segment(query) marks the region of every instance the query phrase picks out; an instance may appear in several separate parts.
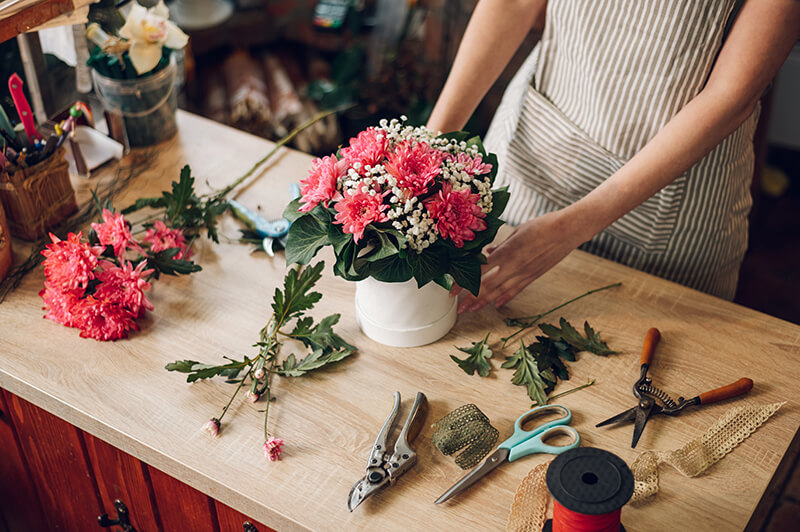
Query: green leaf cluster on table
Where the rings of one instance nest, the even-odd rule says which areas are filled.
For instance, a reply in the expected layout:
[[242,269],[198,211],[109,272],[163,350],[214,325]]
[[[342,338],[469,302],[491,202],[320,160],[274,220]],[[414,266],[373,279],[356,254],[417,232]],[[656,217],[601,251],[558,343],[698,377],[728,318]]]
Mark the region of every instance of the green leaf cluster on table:
[[[315,323],[313,317],[305,315],[323,296],[312,290],[321,277],[325,262],[320,262],[302,270],[295,268],[289,270],[284,279],[283,287],[275,289],[271,306],[272,313],[254,346],[258,348],[258,353],[252,358],[244,355],[241,360],[225,357],[229,363],[215,365],[202,363],[194,360],[178,360],[166,365],[167,370],[187,374],[187,382],[222,376],[237,386],[230,400],[217,420],[221,420],[236,395],[245,385],[249,384],[251,397],[266,396],[265,425],[265,438],[269,405],[272,399],[271,384],[273,375],[288,377],[299,377],[342,360],[355,352],[357,348],[347,342],[334,332],[333,327],[339,322],[340,314],[330,315]],[[283,343],[279,338],[297,340],[307,349],[301,356],[291,352],[281,360]]]
[[470,375],[477,373],[482,377],[488,376],[491,370],[491,365],[488,360],[493,356],[491,348],[487,345],[489,337],[489,332],[480,342],[473,342],[473,346],[469,348],[456,348],[470,356],[462,360],[451,354],[451,359],[457,363],[460,368]]
[[[294,199],[285,209],[284,217],[291,222],[286,247],[286,263],[308,264],[325,245],[332,245],[336,260],[333,268],[336,275],[351,281],[358,281],[370,277],[386,282],[401,282],[415,279],[419,288],[433,281],[449,290],[454,283],[476,295],[480,288],[481,266],[485,261],[482,251],[485,246],[492,242],[503,223],[499,218],[505,209],[509,198],[507,187],[492,190],[492,210],[484,219],[488,228],[476,234],[475,240],[465,242],[461,249],[440,238],[421,253],[405,247],[406,237],[388,222],[370,224],[365,230],[364,237],[356,244],[352,234],[343,233],[340,225],[333,223],[336,212],[333,206],[318,205],[308,213],[299,212],[301,198]],[[476,145],[483,160],[493,166],[489,178],[493,184],[497,170],[497,157],[493,154],[487,154],[479,138],[466,132],[444,134],[444,138],[465,141],[468,146]],[[438,184],[417,200],[422,201],[440,191]]]

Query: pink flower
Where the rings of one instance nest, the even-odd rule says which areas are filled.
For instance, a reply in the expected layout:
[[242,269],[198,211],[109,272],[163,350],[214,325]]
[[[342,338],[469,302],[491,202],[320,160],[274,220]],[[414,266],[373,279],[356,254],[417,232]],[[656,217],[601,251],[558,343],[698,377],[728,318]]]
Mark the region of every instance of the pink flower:
[[246,393],[246,398],[249,402],[254,403],[258,401],[261,395],[250,390],[249,389]]
[[80,300],[84,290],[71,290],[63,291],[54,287],[47,281],[45,281],[43,290],[39,292],[39,296],[43,298],[43,309],[48,309],[48,313],[43,317],[69,327],[74,326],[75,319],[73,315],[73,310]]
[[335,204],[336,213],[334,222],[343,225],[342,230],[346,233],[353,234],[355,243],[363,236],[364,229],[372,222],[384,222],[389,220],[384,211],[390,207],[382,203],[383,195],[376,193],[372,195],[362,189],[348,195]]
[[339,160],[333,155],[315,159],[312,163],[312,167],[307,178],[301,180],[301,201],[303,205],[299,208],[299,212],[309,212],[321,202],[326,202],[332,199],[337,199],[340,195],[337,190],[338,179],[346,175],[348,164],[344,159]]
[[129,330],[140,330],[135,322],[136,316],[128,310],[118,304],[97,299],[91,295],[79,300],[73,308],[73,326],[79,328],[81,337],[104,341],[126,338]]
[[122,214],[110,212],[108,209],[104,209],[102,215],[104,223],[92,223],[91,225],[97,234],[100,243],[104,246],[112,245],[116,256],[121,257],[131,241],[133,240],[129,227]]
[[269,437],[266,441],[263,446],[263,450],[266,458],[271,461],[276,461],[280,459],[280,455],[282,454],[284,445],[284,440],[280,438]]
[[49,291],[78,291],[82,294],[89,280],[95,278],[94,270],[98,264],[98,256],[103,252],[101,247],[92,247],[85,243],[80,242],[83,233],[69,233],[66,242],[50,233],[51,242],[41,254],[46,257],[44,261],[44,273]]
[[429,186],[440,172],[440,168],[443,158],[442,153],[423,142],[417,142],[413,143],[405,141],[398,144],[393,154],[389,155],[384,167],[388,173],[397,179],[397,186],[404,190],[406,198],[417,196],[426,192]]
[[207,432],[213,437],[216,437],[220,431],[221,423],[217,418],[212,418],[204,424],[202,428]]
[[101,261],[103,269],[97,273],[97,278],[100,282],[94,293],[95,298],[111,303],[119,305],[136,317],[144,316],[145,310],[153,310],[153,306],[143,292],[150,288],[151,284],[145,280],[146,276],[152,273],[154,269],[144,270],[147,261],[143,261],[134,269],[131,263],[124,260],[122,266],[118,266],[108,261]]
[[487,226],[483,219],[486,215],[477,204],[480,199],[479,195],[471,193],[469,189],[453,191],[449,182],[445,182],[440,192],[432,197],[425,201],[425,205],[436,225],[438,231],[443,238],[450,238],[456,247],[463,247],[464,242],[475,239],[474,231],[483,231]]
[[266,375],[266,370],[262,367],[263,368],[259,368],[254,371],[254,377],[257,379],[263,379]]
[[367,165],[374,166],[381,163],[387,155],[388,145],[388,141],[384,132],[371,126],[358,134],[356,138],[351,138],[349,146],[341,149],[341,155],[350,167],[358,163],[362,166],[356,170],[362,170]]
[[482,161],[481,155],[478,155],[474,158],[467,154],[462,152],[453,157],[455,163],[463,165],[463,170],[472,176],[478,176],[488,174],[492,169],[492,165]]
[[174,259],[187,259],[191,257],[192,252],[187,246],[185,236],[181,230],[169,228],[163,221],[157,220],[154,224],[153,228],[147,229],[145,236],[142,240],[150,244],[150,250],[155,253],[172,248],[178,248],[179,252],[175,255]]

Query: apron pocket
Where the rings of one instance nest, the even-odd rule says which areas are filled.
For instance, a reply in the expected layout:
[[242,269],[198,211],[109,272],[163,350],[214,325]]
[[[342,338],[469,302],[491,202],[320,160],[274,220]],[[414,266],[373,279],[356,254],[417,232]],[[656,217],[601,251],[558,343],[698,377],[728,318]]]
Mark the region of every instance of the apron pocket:
[[[626,161],[605,149],[568,118],[551,102],[529,84],[525,97],[516,133],[509,144],[505,171],[561,208],[572,204],[590,192],[624,165]],[[686,176],[682,175],[639,206],[608,227],[604,232],[646,253],[664,252],[674,231],[686,186]]]

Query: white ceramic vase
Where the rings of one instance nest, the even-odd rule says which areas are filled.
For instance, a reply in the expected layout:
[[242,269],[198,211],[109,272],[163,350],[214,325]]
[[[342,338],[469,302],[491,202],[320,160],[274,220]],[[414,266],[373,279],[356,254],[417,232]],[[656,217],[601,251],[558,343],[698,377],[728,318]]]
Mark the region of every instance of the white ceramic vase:
[[356,283],[355,307],[357,320],[363,332],[372,339],[385,345],[399,347],[413,347],[432,343],[447,334],[456,322],[457,314],[457,298],[450,297],[448,291],[435,283],[431,282],[419,289],[415,279],[399,283],[388,283],[368,278]]

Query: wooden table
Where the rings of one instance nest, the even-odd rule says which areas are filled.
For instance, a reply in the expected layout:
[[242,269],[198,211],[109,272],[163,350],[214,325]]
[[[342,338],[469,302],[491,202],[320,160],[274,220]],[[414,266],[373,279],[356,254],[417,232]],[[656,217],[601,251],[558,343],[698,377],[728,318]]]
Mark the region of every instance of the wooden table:
[[[462,404],[476,403],[506,439],[514,420],[531,404],[523,388],[510,384],[511,371],[498,368],[504,358],[495,353],[491,377],[466,376],[447,356],[491,330],[494,343],[508,331],[501,318],[539,313],[590,289],[621,281],[622,287],[586,297],[557,313],[577,325],[587,319],[620,354],[605,358],[583,353],[569,366],[571,381],[559,384],[556,393],[596,378],[596,385],[558,400],[572,409],[584,445],[611,450],[630,464],[642,450],[676,448],[699,435],[733,405],[790,401],[758,431],[703,476],[689,480],[667,466],[661,469],[660,492],[646,505],[623,508],[622,519],[628,530],[739,530],[744,528],[799,426],[800,414],[796,401],[800,376],[800,327],[587,254],[576,251],[500,311],[489,309],[461,316],[453,331],[434,345],[408,349],[388,348],[361,335],[353,315],[353,284],[332,276],[330,254],[320,290],[324,295],[315,312],[318,317],[341,311],[340,335],[360,348],[357,355],[311,377],[275,380],[276,399],[270,415],[271,432],[287,441],[282,461],[267,463],[261,452],[261,405],[235,401],[217,440],[200,430],[205,420],[218,415],[233,388],[217,381],[186,384],[182,375],[165,371],[164,364],[183,357],[212,363],[227,354],[248,353],[269,314],[271,295],[286,271],[282,256],[271,259],[227,239],[237,237],[237,222],[225,218],[221,245],[202,240],[195,249],[203,271],[184,278],[163,278],[149,294],[155,308],[129,339],[104,343],[79,338],[78,332],[44,319],[37,293],[42,287],[41,268],[31,273],[0,307],[0,386],[137,458],[278,530],[504,530],[515,489],[530,469],[551,457],[538,455],[506,465],[450,503],[434,507],[432,502],[463,473],[431,445],[431,423]],[[116,203],[121,206],[166,188],[184,163],[190,164],[199,183],[220,188],[244,172],[270,148],[269,142],[185,113],[179,113],[179,137],[150,151],[150,164]],[[631,427],[595,429],[593,424],[633,405],[631,386],[638,375],[639,354],[646,329],[655,326],[663,333],[651,374],[667,392],[689,396],[749,376],[757,383],[748,397],[685,412],[681,417],[651,419],[636,450],[630,449]],[[402,393],[406,409],[417,391],[425,392],[431,405],[427,425],[415,444],[420,462],[394,485],[373,497],[351,514],[345,505],[350,488],[362,474],[374,437],[388,414],[395,389]],[[288,183],[305,177],[311,157],[287,150],[243,188],[238,200],[276,218],[288,198]]]

